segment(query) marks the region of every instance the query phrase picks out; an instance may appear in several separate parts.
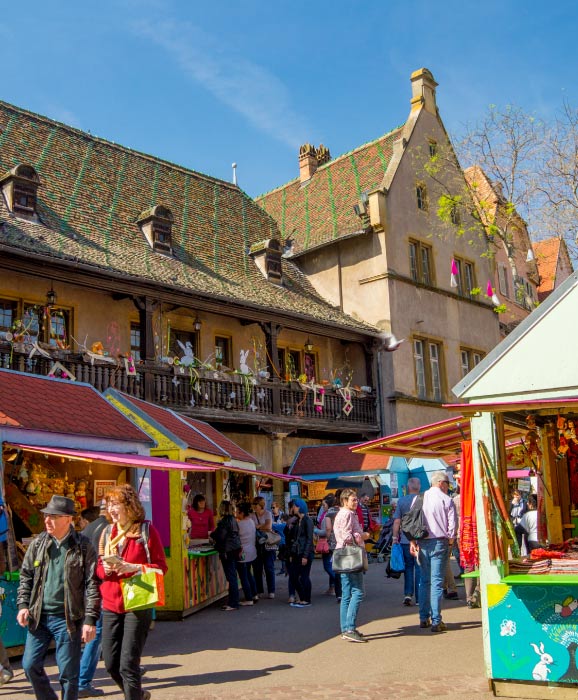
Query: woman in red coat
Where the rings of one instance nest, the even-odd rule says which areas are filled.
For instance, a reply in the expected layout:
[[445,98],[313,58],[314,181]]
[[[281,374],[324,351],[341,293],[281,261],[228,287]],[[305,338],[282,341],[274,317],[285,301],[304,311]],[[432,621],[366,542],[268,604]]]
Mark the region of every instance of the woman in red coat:
[[101,588],[103,616],[102,646],[105,665],[108,672],[124,693],[125,700],[149,700],[151,692],[141,690],[141,680],[140,661],[152,619],[152,609],[136,611],[126,611],[124,607],[121,581],[148,566],[161,569],[164,575],[167,570],[163,546],[158,531],[145,517],[144,509],[134,488],[126,483],[115,487],[107,494],[107,505],[113,523],[103,533],[100,541],[97,574],[102,580]]

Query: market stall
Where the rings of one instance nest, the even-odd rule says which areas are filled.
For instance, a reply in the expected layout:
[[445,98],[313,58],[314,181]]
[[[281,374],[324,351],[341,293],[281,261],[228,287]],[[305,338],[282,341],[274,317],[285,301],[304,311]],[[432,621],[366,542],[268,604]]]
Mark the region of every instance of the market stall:
[[[485,664],[495,693],[501,697],[574,698],[578,691],[578,669],[576,663],[578,644],[578,441],[578,365],[575,351],[578,332],[574,322],[578,305],[578,277],[575,273],[453,389],[455,394],[468,403],[452,406],[470,415],[474,459],[477,472],[476,489],[483,613]],[[538,549],[532,550],[529,556],[521,556],[505,507],[508,500],[508,477],[515,469],[524,470],[534,479],[538,506],[536,514]],[[516,424],[523,432],[521,444],[510,459],[505,448],[505,429]]]

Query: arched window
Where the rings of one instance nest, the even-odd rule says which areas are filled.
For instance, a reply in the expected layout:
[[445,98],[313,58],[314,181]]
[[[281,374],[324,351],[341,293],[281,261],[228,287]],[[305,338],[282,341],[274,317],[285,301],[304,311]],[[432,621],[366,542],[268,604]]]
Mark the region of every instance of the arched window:
[[424,211],[428,211],[428,206],[427,189],[424,183],[418,183],[416,186],[416,196],[418,209]]
[[36,214],[37,198],[37,190],[40,185],[40,179],[34,167],[26,163],[22,163],[14,167],[0,179],[0,183],[10,210],[17,215],[27,217],[34,217]]

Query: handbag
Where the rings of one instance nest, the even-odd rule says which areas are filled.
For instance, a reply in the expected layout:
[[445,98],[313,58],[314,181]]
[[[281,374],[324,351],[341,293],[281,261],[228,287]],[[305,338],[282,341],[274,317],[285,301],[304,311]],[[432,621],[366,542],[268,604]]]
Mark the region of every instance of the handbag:
[[329,554],[329,545],[328,541],[326,537],[319,537],[315,546],[315,552],[319,554]]
[[266,546],[264,545],[274,546],[278,544],[281,540],[281,536],[277,533],[273,531],[268,531],[256,530],[256,542],[257,546]]
[[165,605],[165,600],[164,577],[160,569],[153,568],[149,568],[144,571],[123,579],[120,582],[123,598],[124,607],[126,611],[138,611]]
[[367,556],[364,557],[365,552],[364,548],[355,544],[350,544],[334,550],[332,564],[333,571],[339,573],[353,573],[367,570]]

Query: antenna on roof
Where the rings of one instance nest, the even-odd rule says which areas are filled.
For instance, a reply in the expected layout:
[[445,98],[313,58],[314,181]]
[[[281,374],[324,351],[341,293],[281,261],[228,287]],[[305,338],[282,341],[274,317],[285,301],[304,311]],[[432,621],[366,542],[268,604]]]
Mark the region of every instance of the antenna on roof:
[[232,163],[233,175],[233,184],[236,185],[237,185],[237,176],[236,171],[237,165],[236,163]]

